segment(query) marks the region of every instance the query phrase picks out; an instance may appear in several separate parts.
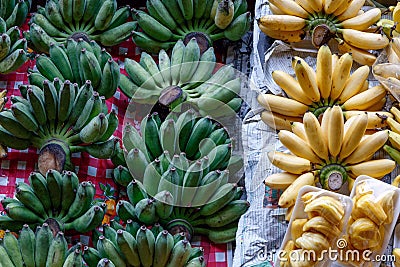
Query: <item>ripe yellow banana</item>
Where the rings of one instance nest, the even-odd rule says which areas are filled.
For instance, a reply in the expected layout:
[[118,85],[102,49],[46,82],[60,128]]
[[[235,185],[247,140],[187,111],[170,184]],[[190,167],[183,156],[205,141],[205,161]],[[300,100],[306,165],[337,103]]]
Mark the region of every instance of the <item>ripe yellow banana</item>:
[[340,7],[336,9],[333,13],[335,16],[339,16],[345,12],[348,8],[352,1],[353,0],[345,0],[340,6]]
[[291,125],[291,131],[299,137],[305,141],[308,142],[304,127],[304,125],[300,122],[293,122]]
[[329,136],[330,124],[330,115],[332,114],[331,111],[332,108],[330,107],[329,106],[323,114],[321,122],[321,127],[324,139],[324,141],[327,145],[329,143],[328,134]]
[[322,163],[321,159],[315,154],[309,144],[295,134],[289,131],[285,130],[281,130],[278,134],[279,139],[281,143],[295,155],[302,158],[306,159],[313,163]]
[[340,149],[339,158],[343,159],[349,156],[356,148],[360,142],[362,137],[363,137],[368,123],[368,118],[367,114],[363,113],[351,119],[347,119],[347,120],[344,126],[345,129],[343,139],[342,148]]
[[352,164],[359,163],[363,161],[364,161],[370,157],[385,144],[388,139],[389,135],[388,131],[386,130],[384,131],[380,131],[373,134],[367,137],[359,143],[357,147],[343,162],[343,163],[348,164]]
[[328,160],[329,156],[328,155],[328,144],[325,142],[321,127],[318,121],[318,119],[311,113],[309,112],[305,114],[303,118],[303,122],[308,142],[315,153],[321,158],[325,160]]
[[364,84],[368,77],[369,73],[370,70],[368,66],[364,65],[356,69],[347,80],[345,84],[344,88],[341,94],[338,99],[340,103],[344,103],[345,102],[350,98],[359,93]]
[[393,131],[389,131],[389,140],[392,145],[395,149],[400,150],[400,134],[397,133]]
[[306,159],[298,157],[294,155],[288,154],[281,152],[275,151],[271,151],[267,154],[271,163],[275,166],[285,171],[296,174],[300,174],[311,171],[312,169],[312,165],[310,161]]
[[285,92],[289,97],[302,103],[307,105],[311,105],[312,101],[304,92],[298,81],[289,74],[283,71],[277,70],[272,72],[272,77],[276,84],[280,86]]
[[[391,113],[387,112],[367,112],[368,118],[368,122],[367,129],[370,129],[383,128],[387,126],[386,119],[393,116]],[[345,112],[347,113],[358,112],[356,111],[351,111],[349,112]],[[349,115],[345,115],[345,117],[347,116]]]
[[271,3],[269,3],[269,7],[271,12],[273,13],[271,14],[278,15],[284,15],[285,13],[276,6]]
[[384,98],[387,92],[385,88],[381,85],[377,85],[369,89],[350,98],[345,102],[343,103],[342,108],[344,110],[361,110],[366,109],[380,101],[383,97]]
[[339,52],[343,54],[346,53],[351,53],[353,57],[354,61],[355,61],[362,65],[372,66],[376,60],[376,56],[373,54],[367,51],[353,46],[349,44],[346,41],[342,40],[338,43],[338,48]]
[[264,184],[272,189],[285,189],[289,187],[299,176],[299,175],[291,173],[286,172],[283,172],[279,173],[273,174],[269,176],[264,180]]
[[313,10],[317,12],[321,12],[323,10],[323,6],[324,0],[309,0],[309,2]]
[[351,2],[345,11],[337,18],[339,22],[340,21],[343,21],[350,18],[355,17],[361,9],[365,2],[365,0],[352,0]]
[[400,59],[400,37],[396,37],[392,38],[392,43],[391,41],[393,51],[396,53],[397,57],[399,57]]
[[266,124],[272,128],[278,130],[291,130],[291,122],[298,122],[302,121],[300,117],[292,117],[286,116],[268,111],[263,111],[261,114],[261,120]]
[[350,75],[350,71],[353,63],[353,59],[351,55],[352,54],[346,53],[341,56],[338,61],[333,70],[332,77],[332,86],[330,95],[331,99],[337,100],[343,90],[346,82]]
[[336,157],[339,153],[342,145],[344,133],[344,120],[342,111],[340,107],[336,105],[331,109],[330,114],[329,122],[328,139],[328,146],[330,155]]
[[275,39],[281,40],[287,42],[299,42],[305,38],[306,34],[306,33],[303,29],[299,30],[291,31],[275,31],[263,26],[264,25],[260,24],[258,25],[261,31],[272,38]]
[[318,49],[317,60],[316,75],[317,83],[320,93],[322,99],[327,99],[329,96],[331,91],[332,81],[332,54],[330,49],[329,46],[325,45],[321,47]]
[[307,185],[311,185],[309,186],[315,185],[314,181],[315,175],[313,172],[309,172],[299,176],[282,194],[279,199],[278,204],[281,207],[287,208],[293,206],[295,202],[300,189],[304,186]]
[[294,72],[295,70],[296,77],[305,94],[306,95],[311,98],[312,101],[316,102],[320,100],[320,95],[317,83],[315,71],[301,58],[298,57],[294,57],[295,62],[294,67],[295,65]]
[[358,176],[362,175],[366,175],[379,179],[385,175],[391,172],[395,168],[396,164],[393,160],[385,159],[378,159],[376,160],[372,160],[349,166],[348,168],[354,175]]
[[372,8],[362,14],[349,19],[345,20],[340,23],[340,26],[344,28],[357,30],[362,31],[363,31],[367,29],[381,18],[381,10],[378,8]]
[[360,31],[351,29],[339,29],[338,32],[342,35],[344,40],[349,44],[356,47],[367,50],[377,50],[385,48],[389,43],[389,39],[386,36],[379,33],[375,33],[365,32]]
[[283,115],[296,117],[300,117],[308,110],[308,106],[301,103],[295,100],[282,97],[271,94],[259,94],[257,98],[258,101],[266,110],[275,112]]
[[364,110],[369,111],[381,111],[384,107],[386,103],[387,100],[386,97],[384,97],[379,101],[375,103],[375,104],[371,106]]
[[306,11],[298,4],[295,1],[291,0],[270,0],[269,2],[273,4],[278,7],[278,8],[284,12],[289,15],[297,16],[303,18],[307,18],[311,15]]
[[397,107],[393,106],[390,108],[390,113],[393,114],[396,120],[396,121],[400,122],[400,111]]
[[298,4],[305,10],[309,13],[311,14],[315,13],[315,11],[312,6],[310,2],[311,1],[305,0],[296,0],[294,1]]
[[400,24],[399,26],[400,18],[400,5],[398,2],[394,9],[392,13],[392,17],[394,22],[396,23],[396,28],[394,29],[398,32],[400,32]]
[[259,23],[260,24],[269,29],[275,31],[294,31],[303,29],[306,25],[306,20],[302,18],[296,16],[288,15],[267,15],[260,18]]
[[400,123],[393,119],[388,117],[387,122],[388,125],[391,130],[392,131],[398,134],[400,134]]
[[342,5],[345,0],[325,0],[324,3],[324,9],[326,14],[331,14],[335,11]]

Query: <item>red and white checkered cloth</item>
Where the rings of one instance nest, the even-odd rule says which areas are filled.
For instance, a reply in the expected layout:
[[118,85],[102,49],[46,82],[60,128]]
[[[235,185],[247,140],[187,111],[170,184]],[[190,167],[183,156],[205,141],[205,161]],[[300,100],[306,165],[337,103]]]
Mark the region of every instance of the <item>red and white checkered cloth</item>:
[[[0,160],[0,199],[6,196],[13,197],[16,183],[21,182],[28,182],[28,178],[30,173],[39,169],[37,167],[38,153],[37,149],[31,148],[27,150],[20,151],[9,149],[7,158]],[[93,158],[88,153],[76,153],[72,155],[72,163],[75,165],[77,174],[81,181],[92,181],[97,185],[100,183],[109,184],[115,188],[117,188],[111,177],[114,167],[111,160],[105,160]],[[228,267],[228,262],[232,258],[230,244],[215,245],[209,242],[207,238],[203,237],[194,237],[192,241],[194,246],[199,246],[204,248],[205,259],[208,267]],[[6,75],[0,75],[0,90],[4,89],[8,90],[7,96],[16,95],[21,95],[17,87],[21,84],[28,84],[26,69],[34,67],[35,61],[29,61],[16,72]],[[113,98],[106,101],[109,111],[112,107],[117,112],[120,123],[117,130],[114,135],[120,138],[122,137],[122,125],[125,112],[130,100],[118,89]],[[139,61],[140,52],[134,47],[133,41],[129,40],[118,47],[111,49],[111,54],[115,56],[115,60],[123,61],[125,56]],[[98,185],[97,187],[97,198],[102,198],[102,193]],[[122,52],[124,53],[124,57],[118,56]],[[6,108],[10,106],[10,102],[6,104]],[[120,72],[125,72],[122,68]]]

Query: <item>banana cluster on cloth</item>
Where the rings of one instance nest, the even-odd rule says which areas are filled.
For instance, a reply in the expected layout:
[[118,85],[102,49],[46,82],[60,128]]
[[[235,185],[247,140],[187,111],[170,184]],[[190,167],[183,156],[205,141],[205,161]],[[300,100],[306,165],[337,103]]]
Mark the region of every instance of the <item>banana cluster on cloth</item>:
[[386,36],[379,33],[375,33],[376,29],[372,25],[380,20],[381,16],[381,12],[379,8],[372,8],[365,12],[361,9],[365,5],[365,0],[355,0],[351,1],[343,0],[336,1],[330,0],[325,1],[321,0],[314,1],[300,0],[293,1],[289,0],[271,0],[269,6],[272,14],[261,17],[259,21],[259,27],[265,34],[273,38],[289,42],[298,42],[305,38],[307,34],[311,35],[313,45],[317,47],[327,43],[331,40],[337,42],[338,48],[341,53],[352,53],[355,61],[363,65],[372,65],[376,59],[375,55],[369,51],[383,49],[389,44],[389,40]]
[[105,46],[114,46],[124,41],[132,35],[132,31],[136,29],[137,22],[127,20],[131,15],[129,6],[121,8],[117,10],[117,0],[51,0],[46,2],[45,7],[38,7],[37,13],[34,14],[31,21],[29,34],[27,36],[31,42],[34,50],[38,52],[48,53],[51,43],[58,44],[65,44],[68,39],[72,38],[76,40],[83,38],[87,41],[94,40]]
[[247,12],[247,0],[192,0],[188,1],[184,0],[169,0],[165,1],[157,0],[146,0],[148,14],[138,10],[134,10],[133,15],[143,32],[135,31],[133,35],[133,40],[137,46],[149,52],[155,53],[162,49],[170,49],[178,40],[182,40],[189,36],[194,37],[195,35],[202,36],[205,40],[206,45],[211,45],[213,41],[224,38],[234,41],[238,41],[249,29],[251,25],[251,17],[250,12]]

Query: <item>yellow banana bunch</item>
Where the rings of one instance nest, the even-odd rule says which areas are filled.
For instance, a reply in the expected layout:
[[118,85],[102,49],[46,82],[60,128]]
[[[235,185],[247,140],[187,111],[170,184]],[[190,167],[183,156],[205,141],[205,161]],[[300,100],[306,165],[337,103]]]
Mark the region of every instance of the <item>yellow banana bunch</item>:
[[[279,206],[286,208],[293,206],[301,187],[305,185],[314,185],[319,182],[324,189],[335,191],[340,190],[348,178],[355,179],[360,175],[367,175],[379,179],[392,171],[395,167],[395,161],[388,159],[371,159],[376,152],[385,145],[390,135],[388,130],[378,131],[370,135],[365,135],[368,122],[368,115],[362,112],[349,118],[344,122],[344,115],[340,106],[336,105],[325,111],[321,124],[313,113],[308,112],[304,115],[303,123],[292,123],[292,132],[287,130],[281,130],[278,135],[280,141],[292,154],[275,151],[268,152],[268,157],[271,163],[284,171],[283,173],[273,174],[265,179],[265,184],[274,189],[285,189],[278,202]],[[322,202],[317,206],[309,204],[314,198],[310,193],[302,197],[306,204],[307,212],[322,212],[336,213],[336,211],[323,208]],[[375,222],[387,220],[382,209],[380,214],[372,212],[376,218]],[[332,215],[325,218],[333,224],[339,220]],[[361,206],[367,207],[368,201]],[[391,208],[384,208],[385,212]],[[386,199],[381,202],[386,203]]]
[[[273,128],[280,130],[291,130],[291,122],[300,122],[306,112],[313,113],[318,119],[328,108],[338,104],[345,112],[367,112],[381,111],[386,101],[386,91],[384,87],[380,85],[372,87],[368,89],[369,85],[367,79],[371,70],[366,64],[360,67],[350,74],[351,69],[355,55],[353,52],[349,53],[345,53],[338,59],[336,55],[332,55],[330,48],[324,45],[318,51],[317,58],[316,71],[314,71],[306,61],[299,57],[293,57],[292,64],[296,78],[283,71],[278,70],[272,71],[272,77],[276,84],[282,88],[287,96],[281,96],[270,94],[259,94],[258,101],[265,109],[261,116],[262,121]],[[377,123],[376,117],[371,115],[367,117],[369,121],[367,129],[373,129],[382,127],[381,123]],[[397,69],[392,68],[391,73]],[[383,121],[378,118],[378,122]]]
[[[387,145],[384,146],[384,150],[388,153],[390,157],[396,161],[398,163],[400,163],[400,111],[397,107],[393,106],[390,109],[390,114],[393,116],[386,119],[388,125],[390,129],[389,134],[389,139],[390,145],[391,146]],[[396,187],[398,187],[398,186],[400,179],[396,177],[396,178],[393,182]]]
[[287,42],[298,42],[304,39],[308,32],[311,36],[313,46],[318,48],[332,40],[336,40],[341,47],[340,52],[343,53],[352,52],[354,59],[357,63],[372,65],[377,58],[368,50],[377,50],[385,48],[389,44],[389,40],[387,36],[372,31],[373,25],[381,19],[381,10],[378,8],[373,8],[363,13],[361,9],[366,0],[329,0],[323,1],[319,0],[315,1],[297,0],[269,0],[270,9],[272,14],[261,17],[258,21],[259,29],[272,38],[281,40]]

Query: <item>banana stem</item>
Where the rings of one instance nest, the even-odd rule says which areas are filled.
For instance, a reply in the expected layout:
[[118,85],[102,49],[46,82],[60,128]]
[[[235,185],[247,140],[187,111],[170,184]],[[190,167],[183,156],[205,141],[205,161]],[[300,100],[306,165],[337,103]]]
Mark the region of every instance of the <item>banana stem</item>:
[[195,30],[193,25],[193,21],[191,20],[187,21],[188,23],[188,27],[190,32],[194,31]]
[[222,32],[212,35],[210,35],[210,39],[213,41],[214,41],[224,38],[224,32]]
[[68,143],[73,145],[78,144],[83,142],[81,141],[79,133],[76,134],[71,136],[67,138],[67,143]]
[[210,35],[215,31],[219,29],[215,24],[212,24],[211,26],[206,29],[206,33]]

